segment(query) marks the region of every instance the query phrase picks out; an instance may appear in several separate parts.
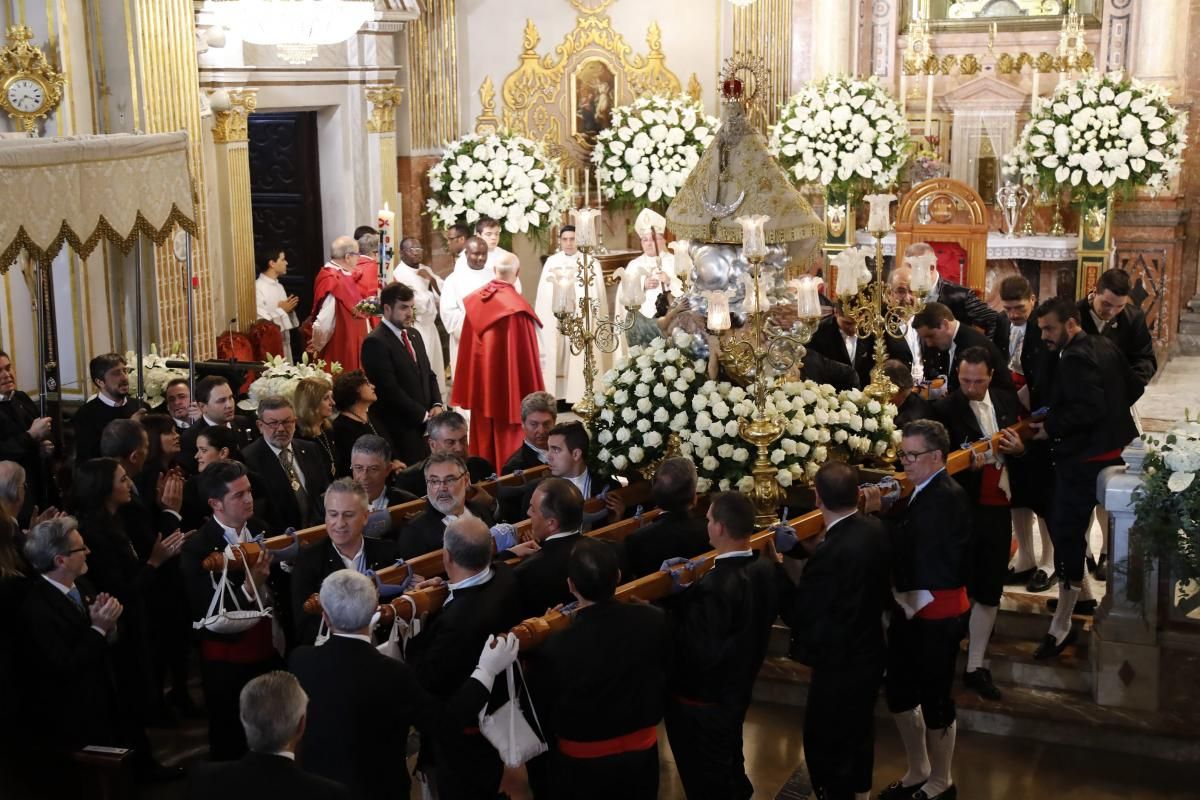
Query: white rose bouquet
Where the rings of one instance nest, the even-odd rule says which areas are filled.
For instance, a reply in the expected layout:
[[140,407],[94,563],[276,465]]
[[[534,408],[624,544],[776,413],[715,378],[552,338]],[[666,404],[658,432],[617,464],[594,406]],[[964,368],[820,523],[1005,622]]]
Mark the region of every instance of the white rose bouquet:
[[187,356],[177,352],[180,348],[178,343],[170,349],[176,351],[166,355],[160,355],[157,350],[157,345],[152,343],[148,354],[142,358],[143,375],[146,384],[144,392],[139,391],[137,368],[137,355],[130,350],[125,353],[126,363],[129,369],[130,393],[135,396],[141,394],[148,407],[155,408],[164,403],[166,386],[172,380],[179,378],[188,378],[188,371],[182,368],[166,366],[168,360],[187,361]]
[[894,420],[897,410],[891,403],[883,403],[867,397],[861,390],[855,389],[839,393],[829,416],[829,425],[833,442],[846,447],[852,456],[881,460],[890,448],[900,442],[900,432],[896,429]]
[[687,96],[652,95],[612,109],[612,126],[599,134],[591,156],[606,196],[620,206],[647,203],[664,206],[674,197],[712,139],[720,121],[705,114],[701,105]]
[[885,188],[896,184],[900,169],[908,159],[910,144],[907,123],[895,100],[874,77],[864,80],[840,76],[830,76],[819,81],[810,82],[786,102],[770,135],[770,150],[797,183],[819,184],[825,186],[832,197],[842,200],[861,195],[869,188]]
[[1149,564],[1157,560],[1170,570],[1170,578],[1179,581],[1200,581],[1200,481],[1195,481],[1200,468],[1200,422],[1185,417],[1185,421],[1164,435],[1143,434],[1147,449],[1143,465],[1145,477],[1140,487],[1134,491],[1135,523],[1133,529],[1133,550]]
[[1140,81],[1117,71],[1105,74],[1091,73],[1072,81],[1063,81],[1030,119],[1012,151],[1005,157],[1005,169],[1026,183],[1054,193],[1068,184],[1076,201],[1098,191],[1114,191],[1121,195],[1143,186],[1156,190],[1162,189],[1179,172],[1186,143],[1187,115],[1169,105],[1167,89]]
[[484,217],[495,218],[508,233],[535,233],[549,228],[569,206],[568,193],[561,179],[559,162],[547,154],[542,144],[521,136],[469,134],[446,146],[442,160],[428,171],[431,194],[425,210],[442,227],[466,220],[469,225]]
[[320,377],[332,383],[333,376],[342,371],[341,365],[336,362],[328,365],[322,360],[309,361],[309,357],[306,352],[299,363],[291,364],[279,356],[265,362],[265,369],[250,385],[247,398],[238,402],[238,407],[247,410],[257,410],[260,400],[269,396],[282,396],[293,402],[297,384],[302,380],[309,377]]

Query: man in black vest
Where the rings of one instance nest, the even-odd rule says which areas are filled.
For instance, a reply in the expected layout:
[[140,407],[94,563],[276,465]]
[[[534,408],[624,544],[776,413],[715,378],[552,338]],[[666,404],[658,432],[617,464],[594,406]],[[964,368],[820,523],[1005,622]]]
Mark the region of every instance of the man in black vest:
[[296,416],[291,402],[283,397],[267,397],[261,401],[258,410],[258,425],[262,437],[243,449],[244,462],[260,481],[261,493],[255,497],[257,513],[272,534],[282,533],[289,528],[302,529],[320,524],[324,515],[322,496],[329,482],[329,472],[315,444],[295,438]]
[[1091,336],[1082,329],[1080,307],[1066,299],[1055,299],[1044,302],[1037,310],[1039,327],[1048,350],[1059,358],[1049,399],[1050,412],[1039,435],[1048,436],[1054,460],[1056,481],[1050,519],[1059,583],[1059,597],[1050,629],[1034,656],[1046,659],[1060,654],[1078,635],[1070,623],[1082,585],[1088,532],[1092,513],[1097,504],[1095,481],[1105,467],[1122,464],[1121,451],[1139,433],[1129,410],[1145,388],[1120,350],[1105,336]]
[[655,473],[652,485],[653,504],[662,512],[654,521],[625,538],[623,545],[631,580],[656,572],[665,560],[678,557],[690,558],[707,551],[709,547],[706,521],[692,510],[696,501],[697,475],[693,462],[689,458],[675,457],[664,460]]
[[442,397],[420,333],[412,327],[414,292],[410,286],[393,282],[382,290],[380,301],[382,323],[362,342],[361,357],[363,369],[376,388],[380,406],[388,411],[385,421],[396,457],[407,464],[418,462],[430,452],[423,437],[426,422],[442,411]]
[[989,360],[995,372],[993,381],[998,388],[1015,389],[1007,364],[1008,360],[995,343],[969,325],[956,320],[949,307],[936,302],[929,302],[922,311],[915,315],[911,323],[916,330],[923,344],[924,373],[927,380],[944,374],[947,378],[947,390],[952,391],[958,388],[958,360],[968,347],[983,347],[989,354]]
[[791,656],[813,668],[804,720],[804,752],[812,784],[828,800],[853,800],[855,794],[871,791],[874,747],[874,709],[883,677],[886,652],[881,617],[891,605],[887,536],[878,519],[857,513],[858,472],[846,463],[831,461],[823,465],[814,478],[815,499],[824,521],[825,533],[790,548],[785,555],[807,559],[798,588],[789,580],[782,581],[781,614],[792,630]]
[[742,732],[754,682],[764,659],[771,626],[778,613],[778,595],[774,562],[755,553],[748,544],[754,528],[755,509],[748,498],[734,491],[714,494],[708,510],[708,535],[717,554],[712,570],[685,587],[678,599],[673,651],[677,672],[673,696],[667,701],[666,728],[679,773],[687,797],[731,800],[751,798],[754,788],[745,773]]

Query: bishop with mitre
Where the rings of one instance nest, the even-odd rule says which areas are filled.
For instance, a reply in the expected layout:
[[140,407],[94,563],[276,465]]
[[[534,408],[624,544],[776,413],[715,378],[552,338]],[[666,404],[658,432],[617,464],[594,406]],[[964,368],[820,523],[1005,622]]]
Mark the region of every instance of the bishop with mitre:
[[[553,395],[572,404],[581,399],[585,391],[584,372],[584,354],[572,354],[569,340],[559,332],[553,312],[554,287],[557,281],[566,280],[575,284],[576,298],[583,298],[583,283],[580,279],[578,270],[583,257],[576,248],[574,225],[564,225],[559,236],[560,250],[547,258],[540,277],[535,303],[536,316],[544,323],[540,331],[541,361],[544,386]],[[590,299],[595,302],[599,315],[607,316],[608,308],[601,264],[598,259],[592,259],[589,264],[590,282],[588,289]],[[596,366],[600,374],[609,368],[609,353],[597,352],[601,362]]]
[[494,464],[501,463],[521,445],[524,435],[521,423],[521,401],[527,394],[544,389],[538,346],[540,322],[533,309],[514,286],[519,265],[507,261],[496,265],[496,278],[464,299],[465,312],[452,391],[452,403],[470,410],[470,452]]

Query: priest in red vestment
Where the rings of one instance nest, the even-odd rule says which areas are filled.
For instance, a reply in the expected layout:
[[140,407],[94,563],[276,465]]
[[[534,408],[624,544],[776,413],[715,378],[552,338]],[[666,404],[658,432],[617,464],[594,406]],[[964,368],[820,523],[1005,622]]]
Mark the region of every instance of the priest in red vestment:
[[[380,236],[376,230],[368,226],[361,226],[354,231],[359,250],[355,271],[355,279],[364,297],[378,297],[381,289],[379,260],[380,254]],[[380,318],[372,315],[369,319],[369,328],[372,330],[380,324]]]
[[539,354],[538,329],[541,324],[533,309],[514,287],[519,266],[514,260],[496,265],[496,278],[464,299],[465,315],[452,388],[452,403],[470,410],[469,452],[495,464],[501,463],[521,445],[524,436],[520,411],[522,398],[531,392],[544,390]]
[[346,371],[360,369],[361,345],[367,334],[367,322],[354,308],[365,296],[354,275],[359,256],[357,243],[349,235],[336,238],[331,246],[331,258],[318,273],[315,281],[313,313],[315,318],[312,328],[311,351],[329,364],[336,362]]

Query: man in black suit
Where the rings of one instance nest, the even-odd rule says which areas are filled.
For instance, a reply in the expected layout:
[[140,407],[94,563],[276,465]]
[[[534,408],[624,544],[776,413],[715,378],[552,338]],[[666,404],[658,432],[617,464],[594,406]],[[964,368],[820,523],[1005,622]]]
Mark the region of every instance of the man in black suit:
[[[583,499],[577,488],[568,480],[552,477],[539,482],[532,493],[528,513],[531,524],[530,537],[541,546],[538,551],[525,558],[514,568],[523,618],[538,616],[560,603],[570,602],[571,596],[567,584],[567,562],[572,548],[582,539]],[[496,557],[502,559],[509,557],[509,553],[503,552]]]
[[[855,321],[850,317],[846,316],[841,302],[837,300],[834,304],[834,314],[821,321],[808,346],[810,351],[814,351],[838,363],[852,366],[858,377],[857,388],[867,386],[871,381],[871,372],[875,365],[874,336],[859,336]],[[902,339],[889,336],[885,341],[889,357],[903,360],[912,357],[907,346]]]
[[1083,331],[1079,306],[1067,299],[1056,299],[1044,302],[1037,310],[1039,327],[1048,350],[1059,358],[1049,399],[1050,410],[1041,434],[1049,438],[1057,478],[1050,513],[1050,524],[1055,550],[1055,565],[1059,580],[1059,598],[1050,629],[1034,656],[1041,659],[1056,656],[1078,636],[1070,621],[1080,594],[1091,514],[1096,506],[1096,480],[1105,467],[1122,464],[1121,451],[1139,433],[1129,410],[1145,389],[1126,358],[1107,337],[1089,335]]
[[[877,795],[884,800],[951,800],[958,794],[950,774],[957,726],[952,688],[962,632],[961,616],[970,608],[964,583],[970,528],[970,506],[965,490],[944,470],[951,443],[945,427],[934,419],[909,422],[902,430],[900,460],[915,490],[893,510],[894,517],[888,521],[894,591],[900,607],[893,610],[889,629],[885,695],[906,750],[908,772]],[[868,491],[865,512],[879,509],[878,493]]]
[[303,607],[306,600],[320,589],[322,582],[328,575],[345,568],[364,574],[394,565],[398,557],[398,549],[394,542],[365,538],[363,533],[369,514],[366,493],[360,485],[351,478],[341,478],[331,484],[325,495],[325,525],[328,538],[303,549],[293,563],[291,582],[294,626],[296,630],[296,642],[312,645],[318,633],[320,618],[306,613]]
[[860,378],[853,367],[830,358],[811,348],[807,348],[801,362],[803,377],[816,383],[831,385],[837,392],[861,388]]
[[656,607],[615,601],[613,595],[622,578],[615,550],[596,540],[584,540],[575,545],[568,560],[568,587],[575,600],[572,625],[550,638],[534,655],[529,668],[529,685],[550,745],[549,796],[576,800],[618,798],[652,800],[658,796],[659,764],[656,727],[662,719],[670,653],[666,616]]
[[105,426],[114,419],[128,419],[147,410],[144,404],[129,397],[129,370],[122,354],[109,353],[93,357],[89,363],[89,377],[98,394],[78,409],[70,421],[74,434],[76,461],[84,461],[99,456],[100,437]]
[[673,651],[677,672],[673,696],[669,699],[666,714],[667,732],[685,793],[691,798],[751,798],[754,789],[744,770],[742,730],[754,683],[766,653],[771,626],[778,612],[778,595],[774,562],[755,553],[748,543],[754,528],[755,509],[748,498],[733,491],[713,495],[708,512],[708,536],[717,554],[712,570],[687,586],[679,597]]
[[25,470],[26,482],[25,501],[18,517],[27,523],[34,504],[47,505],[49,498],[47,492],[51,487],[43,484],[42,458],[53,452],[52,418],[38,416],[38,407],[26,393],[18,390],[13,364],[8,354],[0,349],[0,461],[12,461],[21,465]]
[[[494,465],[481,457],[468,454],[468,426],[465,418],[456,411],[444,411],[431,417],[426,425],[426,436],[430,454],[445,453],[452,454],[463,460],[468,471],[469,483],[477,483],[495,476],[496,472]],[[412,462],[396,476],[396,485],[417,496],[424,496],[426,492],[424,469],[426,459]]]
[[798,588],[789,580],[782,581],[781,615],[792,630],[791,657],[813,668],[804,721],[804,751],[813,787],[832,800],[852,800],[856,793],[869,793],[872,784],[875,706],[887,658],[881,616],[891,605],[887,535],[877,518],[857,514],[858,476],[853,466],[832,460],[823,465],[814,478],[816,505],[822,514],[825,530],[821,537],[807,539],[787,551],[788,556],[807,559]]
[[291,402],[284,397],[267,397],[261,401],[258,410],[258,427],[263,436],[243,450],[244,462],[260,481],[262,495],[254,497],[257,513],[272,534],[282,533],[288,528],[302,529],[320,524],[323,518],[322,496],[329,482],[328,470],[315,444],[295,438],[296,416]]
[[[221,633],[199,627],[202,682],[208,719],[209,756],[215,761],[239,758],[246,750],[245,736],[238,718],[238,697],[243,687],[252,679],[279,666],[281,660],[273,645],[273,626],[271,617],[263,617],[253,627],[239,633]],[[214,598],[213,574],[201,565],[210,554],[223,552],[227,546],[250,542],[263,531],[249,525],[254,514],[255,502],[246,468],[237,462],[221,461],[209,465],[198,478],[200,496],[207,504],[213,516],[184,544],[180,566],[190,605],[192,619],[199,621],[209,616]],[[269,585],[272,560],[271,551],[263,551],[252,566],[243,570],[229,569],[225,605],[227,610],[240,609],[251,611],[276,604],[274,591]]]
[[[190,800],[260,800],[265,797],[310,798],[314,800],[347,800],[352,796],[345,787],[326,778],[308,774],[296,764],[296,751],[305,733],[308,698],[295,677],[284,671],[272,671],[254,678],[239,692],[240,722],[250,749],[240,760],[230,763],[205,765],[194,772],[189,791]],[[387,773],[381,765],[378,771]]]
[[913,420],[933,418],[933,411],[930,403],[914,391],[914,383],[911,368],[899,359],[888,359],[883,366],[885,374],[897,389],[890,402],[898,409],[894,423],[897,428],[902,428],[904,424]]
[[967,571],[967,589],[972,605],[968,627],[969,643],[964,685],[988,700],[999,700],[1001,696],[983,662],[995,621],[1006,575],[1012,539],[1010,504],[1011,476],[1022,470],[1025,447],[1020,437],[1010,429],[1023,414],[1016,392],[991,386],[992,371],[986,350],[968,347],[959,360],[959,389],[935,404],[935,417],[946,426],[952,444],[971,443],[1000,434],[997,452],[974,457],[971,469],[960,472],[955,477],[966,492],[971,505],[971,538]]
[[629,570],[628,580],[632,580],[658,571],[664,560],[677,557],[690,558],[707,551],[709,547],[706,521],[692,511],[696,500],[697,474],[693,462],[688,458],[676,457],[664,460],[655,472],[652,485],[653,504],[662,512],[654,521],[624,539],[625,560]]
[[407,798],[411,789],[407,771],[380,768],[406,752],[409,730],[414,725],[424,733],[452,723],[460,727],[476,725],[478,713],[487,704],[495,677],[516,660],[517,642],[511,634],[493,647],[491,640],[483,645],[476,668],[447,704],[434,697],[417,681],[413,669],[404,662],[387,657],[376,650],[371,639],[371,621],[380,600],[373,580],[361,574],[345,570],[330,574],[320,585],[321,612],[332,634],[324,645],[299,647],[291,656],[290,667],[310,697],[305,736],[299,757],[307,770],[350,787],[352,796],[364,800],[391,796]]
[[[1048,441],[1032,441],[1027,443],[1021,469],[1011,474],[1012,498],[1011,517],[1018,551],[1005,579],[1008,584],[1025,584],[1028,591],[1039,592],[1048,589],[1054,579],[1054,554],[1047,517],[1053,491],[1054,473]],[[1010,324],[1009,365],[1018,394],[1026,408],[1033,411],[1044,406],[1058,359],[1050,357],[1037,325],[1036,315],[1037,299],[1029,282],[1022,275],[1010,275],[1000,283],[1000,297]],[[1035,515],[1040,533],[1040,557],[1033,548],[1033,531]]]
[[[980,330],[998,346],[1003,348],[1008,342],[1008,323],[1004,315],[998,313],[979,298],[973,290],[968,287],[943,279],[935,268],[933,272],[933,284],[926,298],[927,302],[937,302],[948,307],[956,319]],[[911,257],[934,253],[933,248],[926,242],[917,242],[907,247],[904,253],[905,262]],[[905,263],[896,269],[908,271],[908,280],[911,280],[911,269]]]
[[969,347],[983,347],[989,354],[990,363],[995,372],[993,382],[998,388],[1015,389],[1007,364],[1008,360],[995,343],[969,325],[956,320],[949,307],[936,302],[929,302],[922,311],[915,315],[911,323],[917,332],[923,344],[924,372],[927,380],[943,374],[947,377],[947,390],[952,391],[958,388],[958,362],[962,353]]
[[557,415],[557,402],[552,394],[544,391],[536,391],[524,397],[521,404],[521,415],[524,438],[522,444],[504,463],[500,474],[505,475],[518,470],[530,469],[547,463],[548,435],[555,424]]
[[178,432],[183,436],[201,417],[202,413],[198,404],[191,399],[191,392],[188,378],[177,377],[170,380],[165,387],[164,398],[168,415],[172,418]]
[[247,417],[236,413],[236,398],[227,378],[219,375],[209,375],[196,382],[196,399],[201,415],[181,437],[180,444],[181,450],[175,461],[191,474],[195,473],[197,466],[196,456],[197,438],[200,433],[209,427],[226,427],[235,433],[239,448],[244,448],[256,439],[257,435],[252,421]]
[[1078,301],[1082,331],[1090,335],[1101,334],[1110,340],[1126,358],[1134,374],[1144,387],[1153,379],[1158,367],[1151,337],[1144,312],[1131,302],[1131,281],[1128,273],[1117,267],[1101,273],[1093,290],[1087,297]]
[[138,479],[144,469],[149,450],[148,433],[137,418],[110,421],[103,432],[100,443],[101,456],[118,460],[133,484],[131,501],[117,510],[125,525],[125,531],[139,553],[146,557],[155,543],[156,537],[166,537],[180,529],[184,480],[177,474],[163,473],[156,497],[143,497],[138,489]]
[[367,493],[369,516],[364,534],[373,539],[396,539],[388,508],[419,499],[416,495],[388,484],[391,473],[391,447],[385,438],[372,434],[364,434],[356,440],[351,450],[350,467],[351,477],[360,484]]
[[[584,501],[596,498],[604,499],[604,509],[584,515],[583,531],[618,521],[623,517],[625,510],[624,500],[613,491],[621,485],[611,477],[602,477],[591,473],[586,458],[589,448],[589,437],[587,431],[579,421],[556,424],[547,435],[547,462],[552,476],[568,480],[579,490]],[[534,483],[524,489],[526,497],[531,499],[534,490],[538,484]]]
[[[450,594],[440,609],[430,614],[421,632],[408,643],[407,658],[422,686],[443,702],[455,694],[476,668],[480,651],[490,635],[507,630],[522,619],[513,571],[501,563],[492,563],[493,539],[486,525],[477,519],[466,517],[446,525],[443,557],[447,578],[431,578],[423,586],[446,584]],[[503,765],[495,748],[481,735],[476,724],[463,725],[448,717],[431,736],[424,737],[418,769],[436,783],[441,798],[494,797],[499,791]]]
[[399,556],[408,559],[443,548],[443,535],[448,521],[472,514],[490,527],[495,522],[492,499],[483,493],[478,499],[468,500],[467,469],[461,458],[450,453],[436,453],[424,461],[428,494],[428,507],[419,515],[402,526],[398,535]]
[[430,452],[423,438],[425,422],[442,411],[442,402],[435,374],[430,365],[424,343],[419,332],[410,326],[413,318],[414,290],[402,283],[393,283],[382,290],[380,301],[382,323],[363,342],[361,350],[362,366],[370,381],[375,385],[381,407],[388,410],[385,421],[395,453],[401,461],[412,465]]

